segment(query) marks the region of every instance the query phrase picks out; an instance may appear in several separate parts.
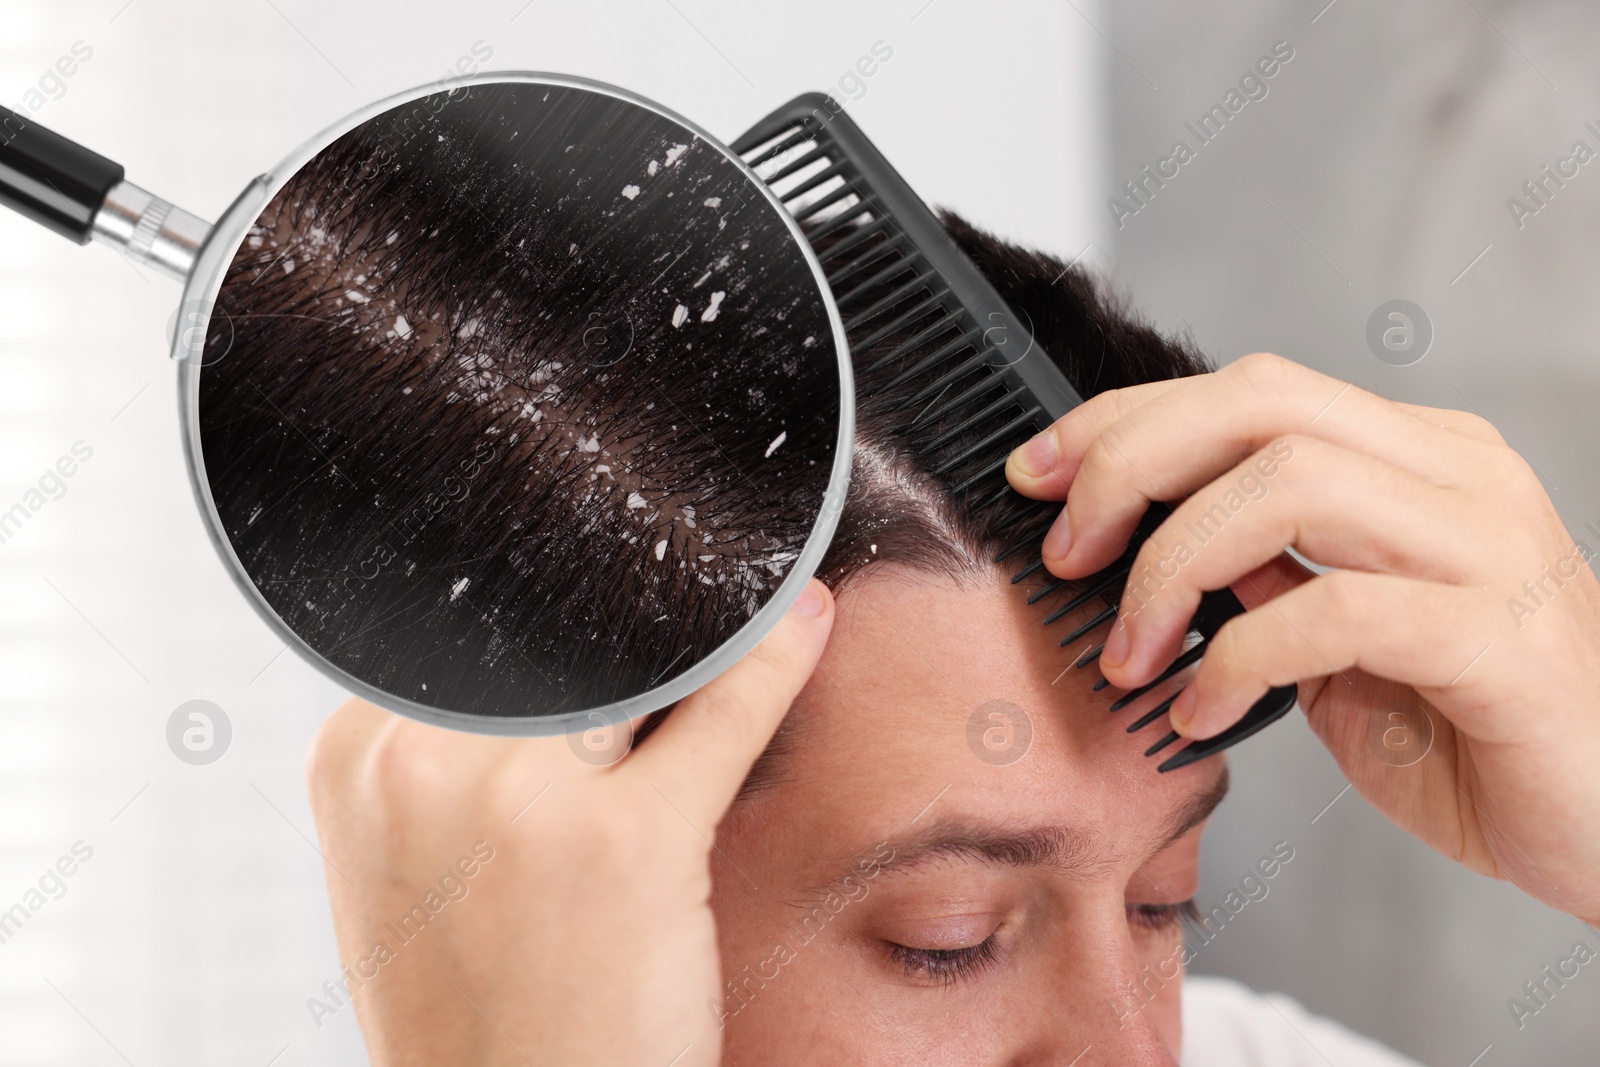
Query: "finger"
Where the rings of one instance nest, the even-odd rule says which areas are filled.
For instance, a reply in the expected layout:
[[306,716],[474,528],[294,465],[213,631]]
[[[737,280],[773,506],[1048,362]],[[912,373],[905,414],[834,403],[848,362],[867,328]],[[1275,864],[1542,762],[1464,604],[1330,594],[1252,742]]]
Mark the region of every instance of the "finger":
[[1275,557],[1267,563],[1230,584],[1234,593],[1246,610],[1250,610],[1314,578],[1318,573],[1305,566],[1288,554],[1284,553]]
[[1045,560],[1053,574],[1080,577],[1110,563],[1119,555],[1151,500],[1179,500],[1273,440],[1290,433],[1318,437],[1357,452],[1388,460],[1435,484],[1457,486],[1482,476],[1483,456],[1492,448],[1442,430],[1397,404],[1275,356],[1253,354],[1213,374],[1179,381],[1181,388],[1168,391],[1101,428],[1073,422],[1075,411],[1058,423],[1059,468],[1074,472],[1066,512],[1045,540]]
[[746,776],[819,661],[834,620],[834,601],[825,584],[812,578],[805,593],[775,629],[756,648],[718,678],[677,704],[650,740],[619,765],[618,773],[633,775],[651,783],[703,832],[722,818]]
[[1449,408],[1437,408],[1396,401],[1396,405],[1429,425],[1440,430],[1493,446],[1506,446],[1505,438],[1492,423],[1478,414]]
[[1185,500],[1139,549],[1120,603],[1120,633],[1106,645],[1101,666],[1112,683],[1130,688],[1148,681],[1176,656],[1204,592],[1225,587],[1279,555],[1287,545],[1322,566],[1404,575],[1449,584],[1482,583],[1502,551],[1497,538],[1482,536],[1483,519],[1467,496],[1435,486],[1395,466],[1314,438],[1283,438],[1283,458],[1270,468],[1255,456]]
[[1098,393],[1011,453],[1007,460],[1006,475],[1014,489],[1025,495],[1040,500],[1064,500],[1077,469],[1076,464],[1066,462],[1067,445],[1075,445],[1070,454],[1081,458],[1084,443],[1078,438],[1085,434],[1090,439],[1135,409],[1171,391],[1190,379],[1167,379]]
[[1358,670],[1423,689],[1443,689],[1457,683],[1492,643],[1489,622],[1494,616],[1480,589],[1439,584],[1406,577],[1337,570],[1318,577],[1225,624],[1211,642],[1192,681],[1171,708],[1172,728],[1187,737],[1212,737],[1240,719],[1269,688]]

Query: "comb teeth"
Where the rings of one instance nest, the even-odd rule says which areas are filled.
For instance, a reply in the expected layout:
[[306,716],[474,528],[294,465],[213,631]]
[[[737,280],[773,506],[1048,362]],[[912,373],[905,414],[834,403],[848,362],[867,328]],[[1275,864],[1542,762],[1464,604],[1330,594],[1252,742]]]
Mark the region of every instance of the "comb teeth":
[[[962,420],[917,450],[918,457],[940,450],[973,427],[980,426],[985,419],[1027,401],[1027,389],[1014,389],[973,413],[962,415]],[[1031,419],[1038,410],[1036,406],[1027,413]],[[998,381],[991,376],[987,381]]]
[[[945,371],[942,375],[910,397],[906,402],[907,406],[913,406],[935,398],[942,391],[985,365],[994,352],[993,348],[985,347]],[[1034,404],[1033,412],[1042,413],[1042,407]]]
[[[909,428],[909,432],[914,432],[953,414],[983,395],[1008,384],[1003,376],[997,375],[984,375],[975,383],[943,404],[936,407],[931,406],[915,419]],[[980,417],[976,415],[967,416],[968,421]]]
[[[924,375],[954,354],[971,345],[977,337],[981,336],[981,330],[975,327],[962,333],[898,374],[882,386],[884,391],[892,390],[913,379]],[[910,399],[904,402],[905,406],[915,405],[915,399]]]
[[1043,621],[1043,625],[1049,626],[1099,597],[1107,597],[1114,586],[1121,584],[1125,572],[1114,569],[1100,577],[1090,579],[1088,588],[1050,613]]
[[[910,280],[861,311],[846,324],[847,332],[893,307],[906,297],[925,287],[929,279],[936,277],[937,272],[930,268],[920,273]],[[854,296],[871,288],[878,281],[876,276],[840,297],[838,302],[841,308]],[[892,277],[903,270],[906,264],[902,262],[893,265],[880,273],[880,277]]]
[[[791,100],[733,144],[802,225],[826,272],[853,352],[891,346],[860,373],[893,372],[878,393],[921,382],[895,410],[915,411],[907,435],[938,427],[936,434],[915,448],[975,516],[1018,498],[1003,476],[1008,452],[1081,402],[1058,368],[1028,335],[992,286],[950,240],[943,227],[836,103],[818,93]],[[1047,576],[1027,595],[1029,604],[1065,599],[1045,615],[1041,624],[1050,627],[1101,600],[1103,607],[1061,639],[1061,647],[1074,644],[1114,619],[1138,546],[1170,511],[1159,503],[1150,508],[1125,554],[1109,568],[1076,583]],[[1153,682],[1122,694],[1111,705],[1112,712],[1125,709],[1198,662],[1221,625],[1244,609],[1227,589],[1205,594],[1190,627],[1197,639]],[[1189,741],[1157,767],[1168,772],[1221,751],[1280,717],[1294,705],[1296,686],[1270,690],[1232,729],[1205,741]],[[998,563],[1019,555],[1030,561],[1010,578],[1020,586],[1044,570],[1041,547],[1056,507],[1019,508],[997,530],[1020,529],[995,558]],[[1129,723],[1128,733],[1138,732],[1167,716],[1176,692]],[[1074,659],[1072,667],[1085,670],[1101,659],[1103,640]],[[1181,739],[1170,730],[1144,752],[1153,757]],[[1009,358],[1005,347],[1014,340],[1025,352]],[[1096,692],[1110,686],[1102,676],[1094,686]]]
[[[951,328],[955,320],[944,316],[942,312],[943,301],[948,295],[948,291],[941,288],[935,291],[858,343],[858,348],[869,348],[874,344],[930,317],[936,317],[935,325],[943,329]],[[889,363],[887,358],[874,363],[870,369],[877,370]],[[897,349],[892,355],[901,356],[905,354]]]
[[943,475],[979,453],[986,452],[1024,426],[1032,424],[1040,410],[1036,404],[989,435],[936,465],[933,469],[934,474]]
[[[842,239],[828,249],[827,259],[832,260],[877,234],[884,232],[890,224],[886,218],[879,217],[856,228],[856,232],[849,237]],[[830,287],[836,282],[835,276],[829,276]]]
[[1180,688],[1179,693],[1175,693],[1159,703],[1143,716],[1133,722],[1126,728],[1126,732],[1131,733],[1137,732],[1155,721],[1168,712],[1182,690]]
[[[796,220],[805,223],[852,196],[856,195],[853,189],[846,185],[803,207],[796,206],[792,210]],[[852,207],[848,207],[828,223],[822,225],[809,236],[812,241],[820,240],[859,217],[870,209],[870,203],[858,198],[858,203]]]
[[[851,261],[828,278],[830,285],[837,286],[883,257],[895,251],[898,246],[905,242],[904,234],[895,234],[876,244],[866,253]],[[903,265],[906,261],[903,257],[896,257],[896,262]],[[853,240],[862,235],[858,234],[847,240]],[[869,231],[868,237],[874,235]]]
[[[1010,556],[1033,543],[1039,533],[1038,529],[1030,528],[993,558],[995,562],[1002,562]],[[1046,520],[1045,526],[1052,520]]]
[[[769,185],[775,186],[803,170],[812,163],[820,159],[828,159],[823,147],[820,143],[783,165],[764,179]],[[789,189],[784,194],[785,198],[793,198],[801,194],[795,189]]]

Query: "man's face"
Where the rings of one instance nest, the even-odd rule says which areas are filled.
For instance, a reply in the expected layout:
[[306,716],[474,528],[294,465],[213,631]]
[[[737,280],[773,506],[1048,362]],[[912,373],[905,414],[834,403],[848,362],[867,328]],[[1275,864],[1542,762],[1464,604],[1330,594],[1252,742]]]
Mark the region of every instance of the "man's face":
[[[717,830],[713,896],[724,976],[724,1063],[753,1067],[826,1063],[868,1065],[1174,1064],[1180,1047],[1181,907],[1197,890],[1200,825],[1226,784],[1219,759],[1161,776],[1141,752],[1166,730],[1164,722],[1130,736],[1124,726],[1171,690],[1164,690],[1113,716],[1110,691],[1092,692],[1096,671],[1067,669],[1086,644],[1061,650],[1025,597],[1001,577],[960,584],[893,565],[881,565],[839,596],[836,626],[822,662],[786,722],[772,782],[739,801]],[[1025,755],[1012,760],[1031,727]]]

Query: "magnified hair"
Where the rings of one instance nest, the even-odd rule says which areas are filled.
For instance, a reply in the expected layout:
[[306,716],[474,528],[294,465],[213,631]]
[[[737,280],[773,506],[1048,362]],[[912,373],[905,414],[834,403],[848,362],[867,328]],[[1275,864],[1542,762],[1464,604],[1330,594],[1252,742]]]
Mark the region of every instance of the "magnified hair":
[[818,518],[833,464],[840,399],[832,328],[811,267],[783,217],[721,152],[658,114],[596,93],[545,85],[500,84],[457,89],[398,107],[344,135],[293,176],[252,226],[224,279],[217,306],[234,325],[230,349],[208,354],[199,392],[204,470],[231,546],[274,611],[328,661],[378,688],[426,706],[493,716],[541,716],[600,706],[660,684],[730,638],[777,590]]

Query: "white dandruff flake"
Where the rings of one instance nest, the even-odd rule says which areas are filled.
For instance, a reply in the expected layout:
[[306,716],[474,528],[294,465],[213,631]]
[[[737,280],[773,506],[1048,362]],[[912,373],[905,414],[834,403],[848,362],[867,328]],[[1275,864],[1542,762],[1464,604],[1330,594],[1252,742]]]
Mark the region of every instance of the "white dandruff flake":
[[776,449],[777,449],[786,441],[786,431],[782,431],[769,445],[764,453],[764,457],[770,457]]
[[580,438],[577,445],[578,449],[583,452],[594,453],[599,451],[600,447],[597,435],[596,436],[585,438]]
[[670,166],[674,165],[682,154],[688,149],[689,145],[677,144],[666,152],[666,164]]
[[470,577],[463,577],[453,584],[451,588],[450,601],[453,602],[463,593],[470,583]]
[[362,304],[369,302],[371,298],[367,295],[356,290],[347,290],[344,294],[345,297],[355,303]]
[[630,200],[636,198],[640,192],[640,186],[629,184],[624,187],[621,195]]
[[664,538],[655,545],[655,555],[658,561],[664,560],[665,553],[668,546],[668,541]]
[[710,304],[702,314],[701,319],[702,322],[709,322],[713,321],[717,318],[720,304],[726,295],[724,291],[716,291],[712,293]]
[[652,159],[647,166],[647,174],[650,176],[654,176],[660,168],[658,163]]
[[397,241],[399,237],[398,231],[394,231],[390,233],[386,239],[386,245],[392,245]]
[[403,338],[409,336],[412,331],[409,323],[404,315],[400,315],[396,317],[394,324],[394,331],[398,337]]
[[671,322],[674,328],[680,327],[686,322],[689,315],[689,309],[685,306],[680,304],[675,307]]
[[721,198],[717,197],[709,197],[704,200],[704,205],[713,208],[720,207],[721,202]]
[[635,490],[629,494],[627,501],[627,507],[631,510],[643,508],[647,506],[647,502],[643,496]]

